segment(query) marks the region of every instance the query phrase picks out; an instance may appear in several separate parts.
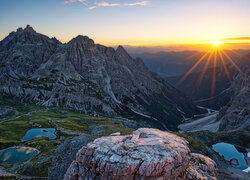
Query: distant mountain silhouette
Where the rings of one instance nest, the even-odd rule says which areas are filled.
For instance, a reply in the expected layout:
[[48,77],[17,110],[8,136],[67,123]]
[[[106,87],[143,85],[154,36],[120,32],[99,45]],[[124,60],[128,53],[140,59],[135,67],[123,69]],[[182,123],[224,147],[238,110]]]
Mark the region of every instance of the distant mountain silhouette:
[[[144,62],[151,71],[158,73],[161,77],[165,78],[167,77],[180,76],[186,73],[198,60],[205,52],[197,51],[191,51],[169,52],[165,52],[163,51],[155,53],[147,52],[142,53],[133,51],[131,51],[133,57],[140,57],[142,58]],[[238,54],[238,55],[230,51],[226,51],[229,56],[236,62],[238,60],[244,55],[245,55],[250,52],[250,50],[237,50]],[[206,61],[204,61],[208,58],[207,56],[201,64],[194,70],[194,72],[198,72],[202,71],[203,68]],[[207,66],[209,67],[213,67],[213,62],[212,62]],[[222,66],[222,62],[218,62],[217,66]]]
[[[228,65],[228,68],[231,80],[229,80],[223,67],[216,67],[216,77],[214,93],[212,95],[213,68],[208,69],[204,75],[204,77],[198,86],[199,80],[201,76],[202,72],[195,72],[190,74],[182,83],[178,83],[183,76],[171,77],[166,78],[166,82],[167,81],[174,86],[179,89],[194,100],[198,105],[210,108],[219,110],[219,109],[227,104],[233,96],[235,92],[234,88],[230,88],[237,82],[236,77],[239,73],[233,65]],[[236,63],[243,73],[247,72],[249,65],[249,60],[246,60],[249,54],[239,59]]]

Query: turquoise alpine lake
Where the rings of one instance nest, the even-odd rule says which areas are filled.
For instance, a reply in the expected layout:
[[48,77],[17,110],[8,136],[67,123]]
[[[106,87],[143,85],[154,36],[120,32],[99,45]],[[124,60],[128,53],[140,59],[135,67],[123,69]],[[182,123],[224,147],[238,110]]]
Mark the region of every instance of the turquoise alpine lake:
[[239,163],[239,165],[231,165],[234,167],[238,169],[243,170],[247,168],[248,168],[246,161],[244,158],[244,154],[240,152],[236,149],[234,145],[227,143],[222,142],[220,143],[214,144],[212,147],[214,151],[218,152],[221,156],[222,156],[228,161],[230,161],[232,159],[237,159]]
[[27,131],[24,137],[22,137],[21,141],[26,141],[34,139],[40,137],[47,137],[51,140],[56,138],[56,135],[54,134],[55,132],[55,128],[39,128],[35,129],[31,129]]
[[13,164],[30,159],[31,158],[38,154],[39,152],[38,150],[34,148],[21,146],[16,146],[18,147],[11,147],[0,151],[0,164]]

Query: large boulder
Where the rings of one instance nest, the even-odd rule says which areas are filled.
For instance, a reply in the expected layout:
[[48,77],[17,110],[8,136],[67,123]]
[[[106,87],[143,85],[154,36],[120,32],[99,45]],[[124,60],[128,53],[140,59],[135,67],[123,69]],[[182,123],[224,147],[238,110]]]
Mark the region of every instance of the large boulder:
[[217,173],[217,167],[214,161],[204,156],[196,154],[192,154],[188,147],[188,143],[185,139],[170,133],[161,131],[156,129],[142,128],[134,132],[130,135],[122,136],[118,133],[112,134],[109,136],[99,138],[80,149],[76,156],[76,160],[72,162],[64,177],[65,180],[82,179],[119,180],[124,179],[129,180],[146,179],[151,180],[156,179],[160,180],[183,179],[216,179]]

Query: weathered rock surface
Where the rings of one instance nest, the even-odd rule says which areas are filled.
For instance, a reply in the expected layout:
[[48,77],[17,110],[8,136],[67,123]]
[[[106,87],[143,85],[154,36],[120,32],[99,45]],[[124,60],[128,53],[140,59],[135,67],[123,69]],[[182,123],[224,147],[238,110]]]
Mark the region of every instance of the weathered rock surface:
[[188,117],[203,111],[198,108],[183,94],[154,73],[150,72],[141,59],[137,58],[133,59],[121,45],[116,49],[95,44],[94,41],[86,36],[78,36],[66,44],[62,44],[54,38],[50,38],[34,31],[32,27],[28,26],[24,29],[20,28],[15,32],[10,33],[5,39],[0,42],[0,92],[12,96],[27,99],[40,105],[49,106],[57,106],[70,108],[81,111],[86,113],[94,111],[110,115],[125,112],[130,115],[139,115],[150,120],[166,129],[175,129],[184,117]]
[[17,176],[13,174],[6,171],[4,168],[0,167],[0,179],[15,179],[16,177]]
[[155,129],[141,128],[134,132],[130,135],[122,136],[118,133],[112,134],[109,136],[99,138],[80,149],[76,156],[76,160],[72,162],[64,177],[65,180],[82,179],[119,180],[123,179],[130,180],[145,179],[152,180],[157,179],[161,180],[184,179],[216,179],[217,173],[217,167],[214,161],[202,155],[192,153],[188,147],[188,142],[184,139],[173,134]]
[[208,179],[209,180],[216,180],[216,178],[218,174],[217,170],[217,166],[214,161],[207,157],[200,154],[195,153],[191,153],[191,159],[189,163],[189,166],[186,171],[186,179],[191,180],[204,180]]
[[67,169],[71,163],[72,159],[76,158],[75,157],[75,155],[80,148],[89,141],[89,138],[84,135],[81,135],[74,138],[70,139],[69,139],[65,141],[56,148],[53,159],[52,157],[51,167],[49,167],[48,172],[48,179],[51,180],[59,180],[63,179],[65,172],[66,174]]
[[13,78],[21,79],[24,78],[30,78],[39,66],[43,63],[47,61],[50,57],[56,50],[61,43],[54,38],[51,39],[48,37],[38,33],[31,27],[28,24],[25,29],[19,28],[16,32],[12,32],[4,39],[0,43],[0,77],[9,75]]

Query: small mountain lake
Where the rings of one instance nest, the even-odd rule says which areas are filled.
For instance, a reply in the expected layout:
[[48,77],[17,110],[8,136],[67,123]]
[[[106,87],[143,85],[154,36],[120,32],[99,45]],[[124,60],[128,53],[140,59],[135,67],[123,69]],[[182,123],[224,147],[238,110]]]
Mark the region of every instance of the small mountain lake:
[[21,146],[16,146],[18,147],[11,147],[0,151],[0,164],[13,164],[30,159],[31,158],[38,154],[39,152],[38,150],[34,148]]
[[55,131],[55,128],[37,128],[35,129],[31,129],[27,131],[24,137],[22,137],[21,141],[26,141],[34,139],[40,137],[47,137],[51,140],[55,139],[56,137],[55,133],[54,135]]
[[232,166],[238,169],[243,170],[248,168],[246,161],[244,158],[244,154],[238,151],[234,145],[227,143],[222,142],[220,143],[214,144],[212,147],[214,151],[215,151],[221,155],[222,156],[228,161],[236,159],[238,160],[238,166],[237,164],[233,164]]

